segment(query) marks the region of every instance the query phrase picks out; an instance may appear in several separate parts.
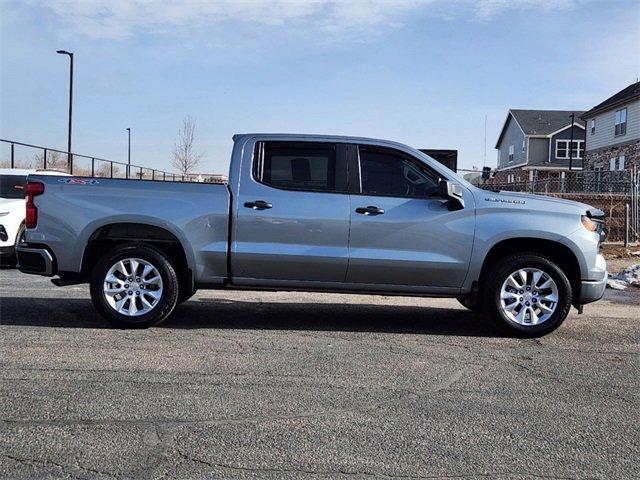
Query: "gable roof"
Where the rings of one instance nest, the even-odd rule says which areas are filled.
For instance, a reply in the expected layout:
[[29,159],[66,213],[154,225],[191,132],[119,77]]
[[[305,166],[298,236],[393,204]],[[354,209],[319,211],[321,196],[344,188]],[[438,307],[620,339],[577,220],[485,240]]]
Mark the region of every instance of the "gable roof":
[[586,119],[587,117],[591,117],[601,112],[614,108],[630,101],[640,99],[640,82],[635,82],[602,102],[583,114],[581,118]]
[[573,113],[575,117],[575,122],[583,126],[585,123],[581,120],[581,116],[586,112],[582,111],[552,110],[538,110],[510,109],[497,141],[495,149],[499,147],[503,136],[505,132],[510,118],[513,117],[522,132],[526,135],[549,135],[563,128],[569,126],[571,122],[570,115]]

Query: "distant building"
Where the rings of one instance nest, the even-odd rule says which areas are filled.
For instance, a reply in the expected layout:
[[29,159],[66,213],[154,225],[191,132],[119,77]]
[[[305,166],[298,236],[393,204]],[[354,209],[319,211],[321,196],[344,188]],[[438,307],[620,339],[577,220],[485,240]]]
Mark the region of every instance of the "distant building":
[[[529,181],[539,177],[556,177],[569,170],[581,170],[585,146],[585,125],[581,117],[585,111],[549,110],[532,110],[510,109],[506,118],[495,147],[498,151],[497,170],[494,176],[496,182],[508,182]],[[573,134],[573,148],[569,145]],[[574,119],[573,125],[570,118],[573,113]]]
[[227,175],[222,174],[210,173],[192,173],[185,176],[191,181],[207,183],[214,183],[218,184],[227,183],[228,179]]
[[640,167],[640,82],[636,82],[600,103],[581,116],[587,125],[585,169],[600,171],[619,171],[627,169],[632,165]]
[[457,150],[443,149],[418,149],[422,152],[428,155],[450,169],[455,172],[457,171],[457,162],[458,152]]

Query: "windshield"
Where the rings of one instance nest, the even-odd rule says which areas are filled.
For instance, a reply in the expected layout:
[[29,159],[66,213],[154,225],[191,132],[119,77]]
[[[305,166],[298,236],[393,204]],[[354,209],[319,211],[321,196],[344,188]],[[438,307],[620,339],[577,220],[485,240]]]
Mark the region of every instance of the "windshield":
[[0,175],[0,198],[13,199],[22,199],[25,195],[25,185],[27,180],[27,176],[15,175]]

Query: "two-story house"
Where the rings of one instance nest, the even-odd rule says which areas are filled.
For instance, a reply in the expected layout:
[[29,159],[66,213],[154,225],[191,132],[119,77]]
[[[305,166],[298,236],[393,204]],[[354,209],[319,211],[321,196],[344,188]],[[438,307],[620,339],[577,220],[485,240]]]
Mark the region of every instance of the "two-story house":
[[581,170],[585,146],[585,125],[581,117],[585,111],[547,110],[532,110],[510,109],[499,136],[495,147],[498,151],[497,170],[494,177],[497,182],[527,181],[544,171],[546,176],[557,176],[568,170]]
[[591,109],[581,116],[587,126],[586,141],[585,170],[608,171],[622,171],[629,168],[633,165],[640,167],[640,81],[630,85]]

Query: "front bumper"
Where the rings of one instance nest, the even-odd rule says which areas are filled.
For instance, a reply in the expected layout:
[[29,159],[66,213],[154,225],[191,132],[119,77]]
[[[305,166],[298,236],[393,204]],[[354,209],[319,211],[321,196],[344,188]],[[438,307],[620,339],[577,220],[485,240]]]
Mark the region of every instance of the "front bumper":
[[606,261],[602,255],[598,254],[596,260],[595,268],[590,271],[591,276],[596,278],[592,280],[583,280],[581,283],[581,287],[579,300],[579,304],[583,305],[588,303],[595,302],[603,297],[606,286],[608,276],[606,266]]
[[56,272],[56,268],[54,256],[48,249],[44,247],[25,245],[20,245],[16,247],[17,261],[17,267],[21,272],[31,274],[37,274],[45,276],[53,276]]

